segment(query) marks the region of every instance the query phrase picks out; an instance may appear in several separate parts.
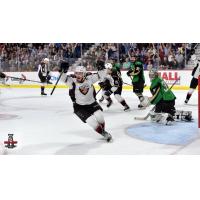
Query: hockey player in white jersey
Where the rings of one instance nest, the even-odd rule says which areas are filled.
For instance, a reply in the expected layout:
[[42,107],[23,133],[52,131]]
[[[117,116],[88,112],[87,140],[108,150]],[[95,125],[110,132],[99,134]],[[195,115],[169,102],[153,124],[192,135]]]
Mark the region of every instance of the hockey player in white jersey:
[[49,60],[48,58],[44,58],[42,62],[39,64],[38,69],[38,75],[40,79],[41,83],[41,95],[47,95],[44,90],[45,90],[45,87],[46,83],[51,84],[53,84],[50,81],[51,76],[49,75],[50,73],[48,63],[49,65]]
[[111,134],[106,131],[105,130],[105,122],[101,106],[97,103],[96,98],[96,93],[93,84],[98,81],[100,77],[97,73],[95,74],[90,74],[92,73],[87,74],[86,71],[85,67],[81,66],[77,66],[74,74],[70,75],[63,74],[61,78],[61,80],[65,82],[69,87],[69,96],[70,96],[73,103],[74,113],[85,123],[86,123],[92,127],[96,132],[100,134],[109,142],[113,139],[112,138]]
[[129,110],[129,106],[127,104],[125,100],[121,95],[122,91],[123,80],[122,80],[120,71],[117,70],[112,67],[114,66],[110,63],[106,63],[105,66],[105,72],[106,72],[102,78],[101,77],[101,81],[99,84],[102,89],[102,93],[104,98],[108,101],[107,106],[108,107],[110,107],[111,106],[113,102],[110,96],[113,92],[114,96],[119,103],[124,107],[124,111]]
[[190,84],[190,88],[188,92],[186,97],[185,102],[187,104],[192,95],[198,84],[198,78],[200,75],[200,61],[197,59],[195,54],[194,53],[191,57],[191,60],[193,60],[195,64],[195,66],[192,72],[192,76],[193,76],[191,81]]

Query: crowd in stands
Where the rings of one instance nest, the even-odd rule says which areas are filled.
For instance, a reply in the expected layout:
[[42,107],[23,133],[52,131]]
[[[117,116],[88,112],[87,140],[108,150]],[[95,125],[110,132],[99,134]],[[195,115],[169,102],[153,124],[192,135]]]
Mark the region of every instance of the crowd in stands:
[[130,61],[129,61],[131,57],[135,56],[139,59],[144,63],[144,69],[148,69],[148,68],[152,67],[160,69],[181,69],[185,68],[186,44],[178,43],[136,43],[107,43],[105,44],[98,44],[98,46],[90,52],[89,57],[89,66],[95,66],[94,58],[101,59],[105,61],[115,58],[120,62],[123,69],[128,69],[130,66]]
[[148,69],[153,67],[159,69],[184,69],[188,61],[188,56],[191,48],[192,48],[197,44],[191,43],[192,44],[178,43],[51,43],[47,44],[43,43],[4,43],[0,45],[0,70],[5,71],[36,71],[39,64],[44,57],[49,57],[51,66],[52,69],[59,64],[60,60],[63,59],[67,60],[72,65],[78,58],[82,58],[81,63],[83,65],[89,70],[96,70],[96,63],[98,59],[104,60],[106,62],[113,58],[117,60],[121,65],[121,69],[128,69],[130,66],[130,58],[135,56],[142,61],[144,65],[144,69]]
[[81,57],[81,53],[85,51],[86,50],[88,50],[91,45],[90,43],[81,44],[79,43],[51,43],[47,44],[43,43],[3,43],[1,44],[0,45],[0,69],[3,71],[36,71],[39,63],[40,63],[43,58],[47,57],[51,60],[50,64],[52,69],[54,66],[58,66],[59,63],[61,59],[67,60],[71,65],[76,59]]

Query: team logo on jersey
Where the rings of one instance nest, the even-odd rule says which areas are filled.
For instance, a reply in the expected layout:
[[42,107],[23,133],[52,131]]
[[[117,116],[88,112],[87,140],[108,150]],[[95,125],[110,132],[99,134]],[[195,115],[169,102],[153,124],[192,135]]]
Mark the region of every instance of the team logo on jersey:
[[90,87],[88,83],[86,83],[82,84],[79,88],[80,92],[85,95],[88,93]]
[[14,134],[8,134],[8,140],[6,141],[4,141],[5,147],[10,148],[15,148],[17,143],[19,143],[13,139]]

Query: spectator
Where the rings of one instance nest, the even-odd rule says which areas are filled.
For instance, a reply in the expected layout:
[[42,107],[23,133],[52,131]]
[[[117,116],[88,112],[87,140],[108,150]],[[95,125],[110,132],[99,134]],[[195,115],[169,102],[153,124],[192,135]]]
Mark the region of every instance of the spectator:
[[[99,58],[103,59],[106,63],[110,58],[115,58],[120,61],[124,69],[128,68],[129,64],[128,57],[135,56],[140,56],[140,60],[144,63],[145,70],[150,64],[149,60],[154,67],[158,67],[162,69],[172,68],[176,68],[176,65],[180,69],[184,69],[185,59],[189,60],[188,54],[191,50],[192,47],[196,46],[196,44],[166,43],[167,44],[159,43],[122,43],[118,44],[112,43],[96,43],[93,47],[93,51],[90,47],[94,44],[90,43],[82,43],[84,44],[76,43],[53,43],[49,44],[39,43],[33,44],[35,43],[19,43],[17,44],[11,43],[7,44],[0,44],[0,67],[5,71],[13,71],[36,70],[36,67],[39,63],[44,57],[48,57],[50,60],[50,68],[53,68],[58,65],[60,60],[63,59],[67,60],[70,64],[82,56],[82,60],[85,59],[87,64],[90,69],[95,69],[96,60]],[[175,57],[176,62],[175,60],[171,57]]]
[[126,57],[125,62],[123,64],[122,68],[125,69],[130,69],[131,63],[129,60],[129,57]]
[[177,62],[178,66],[179,69],[183,69],[184,67],[184,56],[182,55],[180,50],[179,49],[175,57],[175,58]]

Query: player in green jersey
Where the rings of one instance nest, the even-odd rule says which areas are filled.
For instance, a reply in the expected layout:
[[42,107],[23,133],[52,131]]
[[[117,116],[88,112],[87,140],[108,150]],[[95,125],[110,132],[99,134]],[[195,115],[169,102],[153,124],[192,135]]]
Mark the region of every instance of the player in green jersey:
[[152,69],[149,73],[149,77],[151,82],[150,91],[152,95],[152,97],[146,97],[145,95],[141,103],[143,106],[147,106],[151,104],[156,105],[150,114],[152,120],[154,121],[163,123],[167,125],[174,121],[174,119],[179,119],[185,121],[191,121],[192,119],[192,113],[189,111],[176,111],[175,107],[175,103],[176,97],[174,94],[163,79],[159,76],[158,72],[154,69]]
[[175,112],[176,112],[175,107],[175,101],[176,97],[172,91],[169,88],[165,81],[160,77],[159,76],[157,71],[156,70],[152,70],[149,72],[149,76],[151,81],[150,91],[152,95],[152,96],[150,99],[150,103],[155,105],[155,112],[158,113],[168,113],[173,116],[174,116]]
[[133,91],[138,97],[140,101],[140,105],[139,103],[138,108],[142,108],[145,106],[142,106],[141,101],[143,98],[143,92],[145,80],[144,76],[143,65],[142,61],[137,57],[133,56],[130,60],[131,62],[131,66],[127,73],[127,75],[131,78],[133,87]]

